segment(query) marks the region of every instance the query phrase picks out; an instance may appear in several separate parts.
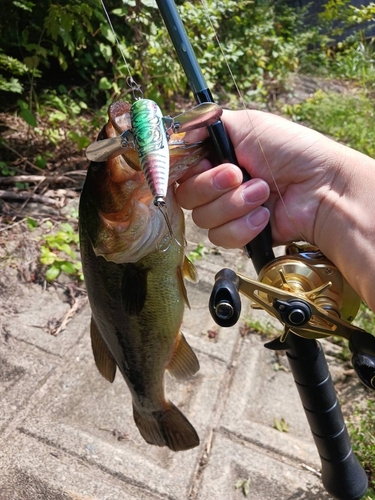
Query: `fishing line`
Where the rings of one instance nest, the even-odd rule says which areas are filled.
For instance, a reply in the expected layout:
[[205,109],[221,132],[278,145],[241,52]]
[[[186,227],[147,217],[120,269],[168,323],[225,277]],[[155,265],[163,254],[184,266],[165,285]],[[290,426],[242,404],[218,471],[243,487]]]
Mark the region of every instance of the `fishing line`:
[[257,133],[244,99],[230,66],[229,62],[219,38],[219,37],[209,15],[208,6],[205,0],[200,0],[206,18],[214,35],[215,39],[225,63],[234,85],[240,101],[243,110],[245,110],[247,116],[250,124],[255,135],[256,141],[267,166],[269,172],[287,217],[291,225],[301,238],[302,241],[306,241],[306,238],[303,236],[295,225],[289,213],[274,174],[269,163],[263,147]]
[[130,88],[133,94],[134,99],[138,99],[135,94],[135,92],[140,92],[140,98],[144,97],[143,96],[140,85],[136,83],[132,75],[131,71],[130,66],[127,61],[126,57],[120,43],[115,30],[111,21],[111,19],[104,3],[104,0],[101,0],[101,4],[110,27],[115,39],[117,47],[121,55],[128,73],[128,77],[126,81]]
[[[131,70],[121,46],[115,30],[111,21],[111,19],[104,3],[104,0],[101,0],[101,4],[106,16],[108,22],[114,36],[116,43],[118,49],[121,55],[126,67],[129,76],[127,77],[126,81],[130,88],[133,94],[135,100],[143,98],[143,93],[139,84],[136,83],[132,75]],[[172,238],[180,246],[181,246],[180,242],[176,238],[173,233],[172,227],[167,214],[165,201],[160,201],[155,198],[154,204],[159,210],[163,217],[168,229],[169,233],[169,237],[166,248],[161,248],[161,243],[158,244],[158,251],[164,252],[169,249]],[[135,96],[135,92],[139,92],[139,97]]]

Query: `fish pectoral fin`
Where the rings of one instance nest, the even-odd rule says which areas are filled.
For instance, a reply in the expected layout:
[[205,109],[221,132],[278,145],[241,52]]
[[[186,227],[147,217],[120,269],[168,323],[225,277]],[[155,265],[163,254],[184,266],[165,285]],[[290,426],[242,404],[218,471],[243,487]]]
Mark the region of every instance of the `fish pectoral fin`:
[[183,273],[182,269],[179,266],[177,269],[177,277],[179,284],[181,293],[183,297],[185,303],[190,310],[190,304],[188,299],[187,292],[184,280]]
[[134,420],[142,436],[148,444],[160,446],[167,446],[173,451],[181,451],[190,449],[199,445],[199,438],[194,428],[178,408],[168,401],[166,410],[156,411],[146,416],[142,415],[133,404],[133,412]]
[[122,296],[122,304],[125,311],[126,312],[131,315],[138,315],[144,306],[147,293],[147,275],[148,271],[147,269],[143,269],[136,265],[131,263],[123,264],[123,272],[121,296]]
[[181,268],[178,268],[178,280],[179,278],[181,292],[184,298],[186,305],[190,308],[189,300],[188,299],[186,287],[184,282],[184,278],[195,283],[198,281],[198,275],[195,267],[193,263],[184,255],[184,260]]
[[188,378],[192,376],[198,371],[200,367],[198,359],[196,355],[186,340],[184,336],[180,332],[177,342],[178,342],[175,350],[173,354],[172,358],[167,367],[167,369],[172,376],[178,379],[184,379]]
[[182,271],[183,277],[190,281],[194,283],[197,283],[199,279],[197,271],[194,265],[189,259],[187,256],[184,256],[184,260],[182,268]]
[[99,371],[103,377],[112,383],[114,381],[116,372],[116,363],[112,355],[103,339],[93,318],[91,318],[90,330],[92,347],[95,363]]

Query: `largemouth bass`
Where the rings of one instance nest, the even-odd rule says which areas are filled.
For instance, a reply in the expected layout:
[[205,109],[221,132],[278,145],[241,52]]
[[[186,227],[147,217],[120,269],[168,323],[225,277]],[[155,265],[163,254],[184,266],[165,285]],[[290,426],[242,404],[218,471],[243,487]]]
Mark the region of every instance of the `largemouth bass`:
[[[194,428],[176,406],[166,398],[164,385],[165,370],[178,379],[184,379],[193,375],[200,369],[198,359],[180,331],[184,307],[188,303],[184,278],[196,281],[195,268],[184,255],[184,219],[182,211],[175,201],[173,184],[190,167],[198,162],[206,153],[206,149],[201,143],[185,147],[170,147],[170,185],[165,201],[165,208],[170,225],[169,230],[161,211],[155,206],[153,196],[148,187],[135,149],[129,148],[120,155],[102,162],[91,162],[80,200],[79,221],[82,264],[92,315],[90,330],[92,346],[95,362],[100,372],[108,381],[113,382],[118,367],[132,394],[134,420],[146,443],[168,447],[174,451],[186,450],[199,445],[199,438]],[[109,121],[100,134],[98,139],[115,137],[131,127],[129,103],[118,102],[109,107]]]

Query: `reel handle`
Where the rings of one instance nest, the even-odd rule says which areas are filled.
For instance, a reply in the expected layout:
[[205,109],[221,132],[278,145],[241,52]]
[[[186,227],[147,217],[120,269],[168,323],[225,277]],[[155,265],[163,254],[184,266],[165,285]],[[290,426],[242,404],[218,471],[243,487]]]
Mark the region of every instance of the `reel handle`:
[[209,302],[209,309],[212,317],[219,326],[226,327],[231,327],[238,321],[241,311],[241,302],[239,294],[239,278],[233,270],[225,268],[216,273],[215,281]]
[[348,434],[322,347],[317,341],[302,338],[295,335],[288,335],[286,342],[282,343],[277,339],[265,345],[271,349],[286,349],[288,360],[320,458],[322,469],[322,482],[328,493],[338,500],[358,500],[362,498],[368,487],[368,482],[366,474],[353,452]]
[[365,386],[373,390],[375,389],[375,337],[364,331],[358,330],[351,335],[349,342],[349,347],[352,354],[352,363],[353,367],[361,381]]

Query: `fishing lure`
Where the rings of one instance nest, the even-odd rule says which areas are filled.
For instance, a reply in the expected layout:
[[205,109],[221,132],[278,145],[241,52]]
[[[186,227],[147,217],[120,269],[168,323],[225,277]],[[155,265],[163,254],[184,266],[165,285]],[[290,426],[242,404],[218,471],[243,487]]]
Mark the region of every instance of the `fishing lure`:
[[169,145],[182,145],[184,142],[169,142],[171,134],[178,132],[185,132],[192,129],[208,126],[216,122],[222,114],[222,108],[214,103],[203,103],[173,118],[169,116],[163,116],[159,106],[152,100],[141,98],[135,100],[130,111],[132,128],[124,131],[117,137],[106,139],[92,143],[86,150],[86,155],[89,160],[99,162],[115,157],[123,153],[125,149],[130,148],[137,150],[142,169],[156,206],[165,206],[165,198],[167,194],[169,174]]

